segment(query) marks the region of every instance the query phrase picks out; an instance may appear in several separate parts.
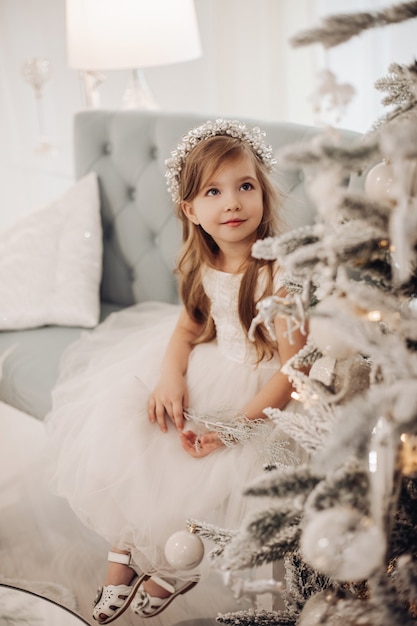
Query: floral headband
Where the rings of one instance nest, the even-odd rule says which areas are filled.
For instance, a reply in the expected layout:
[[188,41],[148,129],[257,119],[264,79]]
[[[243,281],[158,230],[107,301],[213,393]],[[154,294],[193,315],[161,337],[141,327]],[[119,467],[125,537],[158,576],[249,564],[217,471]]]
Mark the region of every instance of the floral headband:
[[238,138],[248,143],[261,160],[267,166],[268,171],[272,171],[276,161],[273,155],[272,147],[264,142],[265,133],[257,127],[250,128],[244,122],[233,120],[218,119],[215,121],[209,121],[189,131],[182,139],[175,150],[171,152],[171,157],[166,160],[167,171],[165,175],[168,189],[175,204],[180,201],[179,194],[179,189],[180,175],[186,159],[194,147],[201,141],[206,140],[213,136],[224,135]]

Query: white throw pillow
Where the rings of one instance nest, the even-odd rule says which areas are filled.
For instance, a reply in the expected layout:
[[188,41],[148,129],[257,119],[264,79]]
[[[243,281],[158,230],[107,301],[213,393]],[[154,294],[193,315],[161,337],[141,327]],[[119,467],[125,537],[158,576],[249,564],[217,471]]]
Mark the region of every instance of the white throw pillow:
[[0,233],[0,330],[24,329],[48,325],[94,327],[99,321],[99,292],[102,268],[102,237],[97,176],[94,172],[81,179],[60,198],[49,205],[33,211],[22,218],[5,232]]

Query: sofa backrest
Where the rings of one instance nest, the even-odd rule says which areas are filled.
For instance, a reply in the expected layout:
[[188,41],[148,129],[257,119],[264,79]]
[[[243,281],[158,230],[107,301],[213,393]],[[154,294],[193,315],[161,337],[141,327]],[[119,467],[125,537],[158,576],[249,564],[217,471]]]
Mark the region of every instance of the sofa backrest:
[[[96,110],[80,112],[76,115],[74,129],[75,174],[79,178],[94,170],[99,178],[104,239],[103,273],[101,295],[103,301],[123,306],[150,300],[177,302],[177,291],[173,271],[181,237],[180,224],[173,211],[171,199],[167,191],[165,180],[165,161],[185,133],[193,127],[210,119],[208,115],[131,110],[117,111]],[[285,207],[285,218],[290,229],[314,222],[315,210],[304,189],[303,172],[299,171],[277,171],[277,179],[281,187],[288,195]],[[317,128],[294,124],[245,119],[248,124],[260,126],[266,133],[266,139],[276,153],[286,145],[309,140],[321,131]],[[344,131],[348,140],[358,134]]]

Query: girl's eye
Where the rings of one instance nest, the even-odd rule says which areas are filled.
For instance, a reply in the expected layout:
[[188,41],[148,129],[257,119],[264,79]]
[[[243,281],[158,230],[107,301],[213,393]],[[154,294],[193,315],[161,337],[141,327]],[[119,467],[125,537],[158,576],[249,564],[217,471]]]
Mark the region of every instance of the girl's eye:
[[244,191],[248,191],[252,189],[253,189],[253,185],[251,183],[247,182],[246,182],[241,185],[241,189]]
[[209,196],[214,196],[218,195],[219,191],[219,190],[215,188],[212,188],[208,190],[206,195]]

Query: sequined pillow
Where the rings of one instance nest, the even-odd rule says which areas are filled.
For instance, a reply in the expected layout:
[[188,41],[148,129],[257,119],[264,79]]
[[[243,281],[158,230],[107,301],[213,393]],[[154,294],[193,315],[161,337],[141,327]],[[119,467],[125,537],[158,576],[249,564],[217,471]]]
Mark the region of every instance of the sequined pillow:
[[33,211],[23,217],[5,232],[0,233],[0,330],[24,329],[50,325],[92,327],[99,322],[99,293],[102,265],[102,238],[97,177],[95,173],[90,173],[75,184],[61,197],[49,205]]

